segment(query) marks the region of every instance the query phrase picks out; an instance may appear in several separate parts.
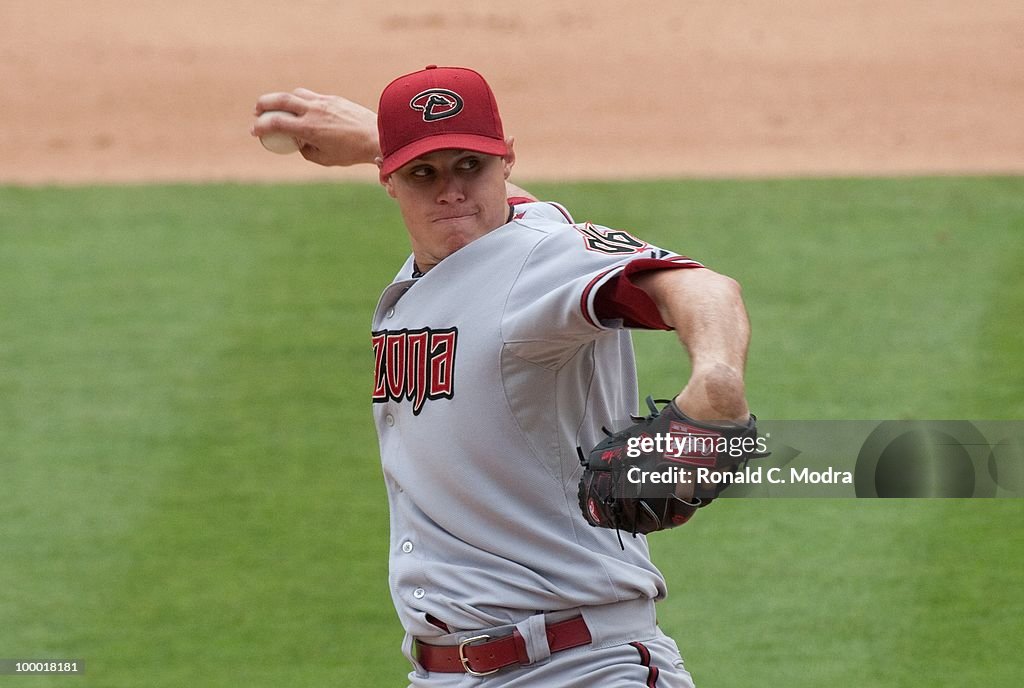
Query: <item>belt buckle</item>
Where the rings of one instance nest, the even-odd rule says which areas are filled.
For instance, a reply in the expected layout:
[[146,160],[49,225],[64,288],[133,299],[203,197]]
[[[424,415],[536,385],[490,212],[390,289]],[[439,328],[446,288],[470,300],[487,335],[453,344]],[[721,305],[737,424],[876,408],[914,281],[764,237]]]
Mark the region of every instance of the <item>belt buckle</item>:
[[466,673],[477,677],[486,676],[497,672],[499,668],[484,672],[480,672],[473,670],[470,666],[468,658],[465,655],[465,647],[473,642],[490,640],[491,636],[487,635],[480,635],[468,638],[460,642],[458,646],[458,652],[461,663]]

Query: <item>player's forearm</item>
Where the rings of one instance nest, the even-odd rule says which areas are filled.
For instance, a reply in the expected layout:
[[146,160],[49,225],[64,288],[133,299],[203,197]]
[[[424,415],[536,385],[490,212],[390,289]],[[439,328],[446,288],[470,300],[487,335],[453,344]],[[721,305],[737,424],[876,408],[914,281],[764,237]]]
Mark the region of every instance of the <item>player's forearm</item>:
[[747,405],[743,378],[750,333],[749,321],[738,284],[732,279],[705,269],[655,271],[637,276],[636,283],[652,297],[664,321],[674,329],[690,357],[691,373],[688,383],[676,399],[678,405],[689,415],[699,420],[744,422],[749,414]]

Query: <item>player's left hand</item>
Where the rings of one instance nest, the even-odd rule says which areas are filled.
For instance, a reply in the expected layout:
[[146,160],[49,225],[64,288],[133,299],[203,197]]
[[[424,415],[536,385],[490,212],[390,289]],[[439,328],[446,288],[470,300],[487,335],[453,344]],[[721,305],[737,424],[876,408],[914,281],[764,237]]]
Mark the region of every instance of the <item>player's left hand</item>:
[[249,132],[254,136],[262,136],[274,131],[294,137],[299,143],[301,156],[312,162],[326,166],[348,166],[372,162],[380,155],[376,117],[373,111],[344,97],[320,94],[305,88],[298,88],[291,92],[275,92],[262,95],[257,99],[254,114],[257,119],[263,112],[279,110],[292,113],[296,117],[280,117],[254,121]]
[[611,528],[637,535],[675,527],[687,522],[699,508],[707,505],[731,484],[731,476],[752,459],[766,456],[763,441],[758,441],[755,416],[750,415],[746,423],[728,425],[699,422],[685,415],[674,402],[669,402],[659,411],[652,398],[647,397],[651,415],[635,419],[635,424],[608,436],[581,459],[585,469],[579,485],[579,502],[584,516],[591,526]]

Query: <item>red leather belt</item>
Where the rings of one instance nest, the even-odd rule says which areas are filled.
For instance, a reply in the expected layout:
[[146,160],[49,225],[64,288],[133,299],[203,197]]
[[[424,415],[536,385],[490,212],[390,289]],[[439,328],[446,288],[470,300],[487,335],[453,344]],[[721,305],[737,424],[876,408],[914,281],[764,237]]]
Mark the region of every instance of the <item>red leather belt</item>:
[[[485,634],[467,638],[457,645],[451,646],[432,645],[416,640],[417,660],[429,672],[466,673],[476,676],[488,675],[508,666],[530,664],[524,639],[517,629],[512,634],[494,639]],[[588,644],[593,640],[582,615],[573,618],[547,625],[545,629],[549,648],[552,653]]]

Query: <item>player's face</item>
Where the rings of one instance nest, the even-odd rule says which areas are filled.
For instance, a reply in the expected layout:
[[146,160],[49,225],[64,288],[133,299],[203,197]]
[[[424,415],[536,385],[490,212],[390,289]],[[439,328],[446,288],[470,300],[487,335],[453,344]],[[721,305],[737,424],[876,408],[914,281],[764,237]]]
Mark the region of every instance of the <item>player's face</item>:
[[502,157],[457,149],[438,150],[411,161],[380,182],[397,201],[410,237],[418,268],[425,272],[456,251],[507,222],[509,209],[506,200],[505,181],[509,175],[515,160],[510,141],[509,155]]

